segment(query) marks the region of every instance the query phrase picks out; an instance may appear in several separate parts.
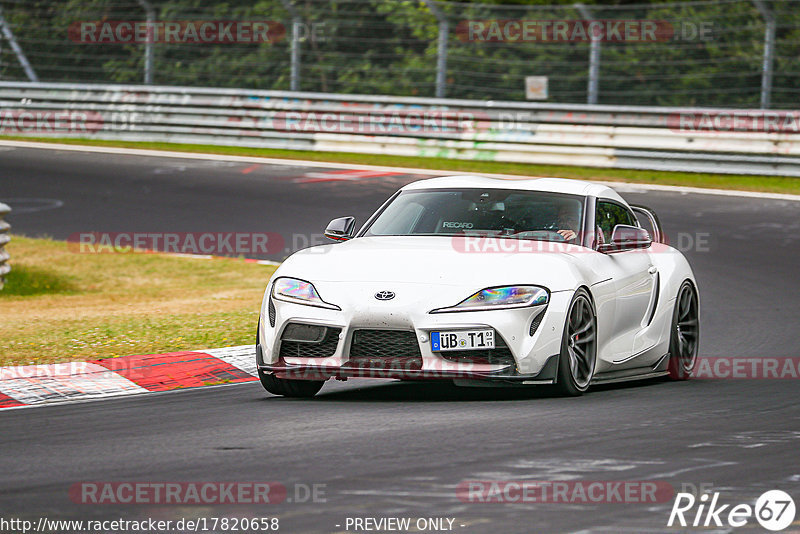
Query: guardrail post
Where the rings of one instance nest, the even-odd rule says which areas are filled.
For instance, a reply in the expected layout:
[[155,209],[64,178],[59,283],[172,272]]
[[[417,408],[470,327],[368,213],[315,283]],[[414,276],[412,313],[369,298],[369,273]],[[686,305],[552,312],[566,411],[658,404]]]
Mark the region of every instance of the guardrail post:
[[299,91],[300,79],[300,32],[302,29],[302,20],[291,0],[281,0],[281,2],[290,15],[292,20],[292,34],[290,48],[290,63],[291,67],[290,78],[290,91]]
[[[591,40],[590,45],[589,68],[588,75],[587,104],[597,104],[598,99],[599,85],[600,49],[601,43],[600,39],[590,34],[589,36]],[[590,21],[594,20],[591,12],[584,4],[575,4],[574,6],[585,20]]]
[[760,103],[761,109],[766,109],[770,107],[773,73],[773,63],[775,43],[776,25],[774,14],[770,8],[761,0],[752,0],[764,19],[766,25],[764,39],[764,48],[762,64],[762,77]]
[[5,280],[5,276],[10,270],[10,266],[7,262],[10,256],[4,248],[5,244],[10,241],[10,237],[7,233],[11,226],[4,219],[7,214],[11,211],[10,207],[4,203],[0,203],[0,289],[4,288]]
[[144,83],[149,85],[153,83],[153,71],[154,53],[153,46],[156,38],[155,31],[155,10],[148,0],[138,0],[138,2],[146,12],[146,18],[148,26],[147,38],[145,44],[144,79]]
[[17,42],[14,35],[6,21],[3,15],[1,6],[0,9],[0,30],[12,49],[26,74],[30,82],[38,82],[39,80],[37,75],[29,62],[22,49]]
[[425,0],[425,4],[436,17],[438,21],[438,37],[437,60],[437,68],[435,96],[438,98],[445,98],[446,94],[446,82],[447,60],[448,47],[449,23],[445,14],[434,2],[434,0]]

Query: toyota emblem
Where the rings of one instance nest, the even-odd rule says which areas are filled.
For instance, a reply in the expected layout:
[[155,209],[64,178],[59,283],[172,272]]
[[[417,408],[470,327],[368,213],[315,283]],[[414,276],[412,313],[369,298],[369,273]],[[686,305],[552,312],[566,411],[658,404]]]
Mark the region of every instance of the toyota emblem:
[[391,291],[379,291],[374,295],[377,300],[381,300],[384,301],[393,299],[395,297],[395,293]]

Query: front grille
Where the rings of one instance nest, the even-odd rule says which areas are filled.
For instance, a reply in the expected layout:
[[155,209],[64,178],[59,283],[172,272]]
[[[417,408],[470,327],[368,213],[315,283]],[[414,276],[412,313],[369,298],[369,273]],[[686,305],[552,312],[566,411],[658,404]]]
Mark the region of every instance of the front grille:
[[401,369],[409,370],[422,368],[422,358],[415,332],[409,331],[360,329],[353,332],[349,360],[346,365],[350,367],[362,368]]
[[446,360],[461,363],[500,365],[514,365],[515,361],[512,353],[503,339],[498,335],[495,336],[495,349],[479,350],[445,351],[437,353]]
[[333,356],[337,348],[341,329],[337,328],[328,327],[326,334],[322,341],[314,343],[281,340],[280,345],[280,358],[290,357],[321,358]]

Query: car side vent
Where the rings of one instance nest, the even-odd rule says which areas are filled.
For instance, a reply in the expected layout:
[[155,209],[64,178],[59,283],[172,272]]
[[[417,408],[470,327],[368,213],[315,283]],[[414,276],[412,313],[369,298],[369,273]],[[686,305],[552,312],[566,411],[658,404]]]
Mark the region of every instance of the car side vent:
[[546,310],[542,310],[532,321],[530,326],[529,333],[531,337],[535,334],[543,319]]
[[269,323],[271,327],[275,327],[276,317],[276,309],[272,299],[270,295],[268,302],[268,313]]

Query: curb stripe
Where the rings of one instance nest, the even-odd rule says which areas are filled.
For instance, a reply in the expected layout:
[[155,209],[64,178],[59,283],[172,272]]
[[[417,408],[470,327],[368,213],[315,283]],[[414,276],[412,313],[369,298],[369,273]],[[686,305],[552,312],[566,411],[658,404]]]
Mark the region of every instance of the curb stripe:
[[0,392],[25,405],[77,399],[87,399],[139,393],[147,391],[134,383],[93,362],[69,362],[71,363],[13,367],[0,369]]
[[0,409],[5,408],[24,406],[24,404],[0,392]]
[[191,351],[144,356],[130,356],[93,361],[149,391],[165,391],[182,388],[189,388],[216,385],[223,383],[234,383],[254,380],[253,376],[207,353]]
[[8,367],[0,367],[0,409],[16,408],[31,405],[41,405],[173,390],[255,381],[257,376],[254,345],[246,345],[201,351],[186,351],[149,355],[136,355],[83,362],[70,362],[55,364]]
[[209,354],[247,373],[253,377],[258,377],[255,361],[255,345],[243,345],[245,346],[230,347],[215,349],[209,349],[202,352]]

